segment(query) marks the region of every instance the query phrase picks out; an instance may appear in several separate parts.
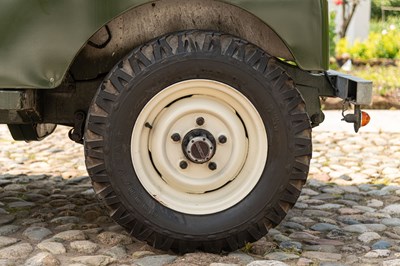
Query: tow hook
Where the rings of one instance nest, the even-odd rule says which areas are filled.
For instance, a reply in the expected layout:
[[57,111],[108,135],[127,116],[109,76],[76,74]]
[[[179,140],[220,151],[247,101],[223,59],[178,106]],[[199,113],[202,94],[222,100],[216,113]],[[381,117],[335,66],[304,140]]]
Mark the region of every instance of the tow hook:
[[74,127],[69,131],[68,135],[71,140],[77,143],[82,144],[83,144],[84,126],[86,117],[86,113],[82,111],[77,111],[74,115]]
[[361,111],[361,106],[359,105],[355,105],[354,108],[354,114],[349,114],[345,115],[345,110],[343,110],[342,114],[343,118],[342,120],[348,123],[353,123],[355,132],[358,133],[358,132],[360,128],[365,126],[368,125],[371,119],[369,114],[363,111]]

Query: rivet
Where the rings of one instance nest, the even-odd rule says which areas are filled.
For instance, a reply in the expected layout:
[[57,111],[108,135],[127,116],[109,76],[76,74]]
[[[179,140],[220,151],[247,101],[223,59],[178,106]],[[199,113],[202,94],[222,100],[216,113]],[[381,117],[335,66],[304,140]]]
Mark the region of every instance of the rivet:
[[174,133],[171,137],[171,139],[175,142],[179,142],[181,140],[181,136],[177,133]]
[[218,139],[219,143],[224,144],[227,142],[227,137],[225,135],[221,135],[221,137],[220,135]]
[[210,162],[208,166],[210,170],[215,171],[217,168],[217,164],[213,162],[211,162],[211,164]]
[[204,125],[205,121],[206,120],[202,117],[200,117],[196,119],[196,124],[200,126]]
[[185,161],[181,161],[179,165],[181,169],[184,169],[182,170],[187,169],[188,165],[189,164]]

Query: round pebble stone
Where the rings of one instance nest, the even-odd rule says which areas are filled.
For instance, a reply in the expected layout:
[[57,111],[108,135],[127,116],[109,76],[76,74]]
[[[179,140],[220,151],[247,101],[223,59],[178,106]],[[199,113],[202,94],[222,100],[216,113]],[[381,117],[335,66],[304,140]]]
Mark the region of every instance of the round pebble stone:
[[340,229],[336,229],[331,231],[326,235],[328,239],[337,240],[348,241],[353,239],[351,233],[346,232]]
[[163,265],[172,263],[177,257],[178,256],[170,255],[157,255],[153,256],[148,256],[135,260],[134,263],[138,265]]
[[379,208],[383,206],[384,206],[384,202],[376,199],[372,199],[368,201],[367,200],[367,205],[368,207]]
[[381,239],[381,237],[378,233],[374,232],[366,232],[360,235],[359,235],[357,239],[363,243],[367,244],[371,242],[372,241],[376,240]]
[[290,239],[305,240],[315,240],[319,238],[320,237],[311,234],[307,232],[293,232],[293,233],[289,235],[289,240],[285,240],[288,241],[290,241]]
[[69,241],[82,240],[86,240],[87,237],[86,236],[84,232],[80,230],[69,230],[67,231],[61,232],[53,236],[53,239],[59,239],[63,241]]
[[40,241],[48,236],[52,234],[52,233],[49,229],[41,227],[37,227],[33,226],[28,228],[23,232],[23,236],[24,236],[33,241]]
[[386,218],[381,220],[382,224],[386,225],[387,226],[395,227],[400,226],[400,219],[398,218]]
[[[113,258],[108,256],[102,255],[89,255],[87,256],[81,256],[73,257],[71,260],[72,262],[81,264],[86,265],[108,265],[116,261],[117,260]],[[163,264],[158,264],[161,265]]]
[[302,225],[294,222],[283,222],[281,225],[281,226],[292,229],[297,230],[304,230],[305,228],[306,227]]
[[255,261],[248,264],[247,266],[289,266],[286,263],[274,260],[263,260],[261,261]]
[[0,249],[0,259],[9,259],[24,258],[28,257],[31,252],[33,251],[33,246],[28,243],[20,243]]
[[307,251],[302,253],[302,256],[306,258],[312,259],[316,259],[320,261],[328,261],[337,262],[341,260],[342,259],[342,255],[337,253],[322,252],[316,251]]
[[70,247],[74,250],[80,253],[90,253],[88,254],[95,253],[99,248],[99,246],[97,244],[90,241],[84,240],[80,241],[75,241],[70,243]]
[[280,243],[279,248],[285,251],[289,251],[300,252],[302,251],[302,244],[300,242],[292,241],[285,241]]
[[49,241],[43,241],[37,245],[38,248],[44,251],[47,251],[53,254],[62,254],[66,253],[66,249],[62,243]]
[[4,214],[0,215],[0,225],[5,225],[10,223],[14,221],[16,217],[14,216],[16,215],[8,214]]
[[[111,248],[104,253],[104,255],[110,256],[116,259],[120,259],[126,257],[127,255],[127,250],[125,246],[123,245],[118,245]],[[150,252],[152,255],[155,253],[151,252]],[[142,251],[144,252],[148,252],[150,251]],[[132,256],[133,258],[133,255]]]
[[20,241],[16,238],[1,236],[0,237],[0,248],[6,247],[16,243]]
[[41,252],[30,258],[25,262],[24,266],[30,266],[47,265],[56,266],[61,265],[60,261],[53,255],[49,253],[45,252]]
[[277,234],[273,236],[273,239],[278,242],[290,241],[291,239],[291,238],[281,234]]
[[400,204],[393,204],[389,205],[383,208],[383,212],[384,212],[394,215],[400,215]]
[[283,261],[287,261],[297,259],[299,258],[299,256],[295,254],[284,252],[272,252],[274,253],[270,253],[265,256],[266,259],[269,260]]
[[18,231],[21,227],[22,226],[14,225],[11,224],[9,225],[0,226],[0,236],[6,236],[14,233]]
[[331,231],[335,229],[339,229],[339,227],[335,225],[327,223],[318,223],[311,226],[311,229],[315,231],[324,232]]
[[364,257],[369,258],[385,258],[390,256],[391,252],[390,250],[380,249],[376,250],[373,250],[367,253],[366,253]]
[[113,246],[119,244],[125,244],[125,245],[133,243],[132,242],[132,238],[126,235],[117,233],[115,232],[101,232],[97,237],[100,242],[100,243]]
[[393,245],[389,242],[385,240],[380,240],[376,242],[370,247],[374,250],[376,250],[389,249]]

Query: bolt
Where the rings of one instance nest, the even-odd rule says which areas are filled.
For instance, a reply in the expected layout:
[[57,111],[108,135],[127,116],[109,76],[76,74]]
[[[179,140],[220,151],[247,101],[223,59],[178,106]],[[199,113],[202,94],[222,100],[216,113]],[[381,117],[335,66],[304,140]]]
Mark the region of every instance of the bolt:
[[208,166],[210,170],[215,171],[217,168],[217,164],[213,162],[211,162],[211,164],[210,162]]
[[185,161],[181,161],[179,167],[180,165],[180,168],[184,170],[185,169],[187,169],[188,165],[189,164]]
[[220,137],[219,135],[218,141],[219,139],[219,143],[224,144],[227,142],[227,137],[225,135],[221,135]]
[[179,142],[181,140],[181,136],[177,133],[174,133],[171,137],[171,139],[175,142]]
[[78,121],[84,120],[85,116],[85,114],[83,112],[79,111],[75,113],[75,119],[80,120]]
[[202,117],[200,117],[196,119],[196,121],[197,125],[201,126],[204,125],[205,121],[206,120]]

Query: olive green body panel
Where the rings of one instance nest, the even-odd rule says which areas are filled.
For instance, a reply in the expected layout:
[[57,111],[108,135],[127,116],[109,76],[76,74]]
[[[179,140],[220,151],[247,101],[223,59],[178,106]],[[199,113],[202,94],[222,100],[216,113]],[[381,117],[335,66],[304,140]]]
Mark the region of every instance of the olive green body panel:
[[327,70],[329,66],[329,31],[328,4],[327,0],[232,0],[231,2],[249,11],[260,18],[274,30],[284,41],[288,46],[292,53],[298,66],[304,70]]
[[[60,85],[74,59],[87,42],[89,38],[99,30],[105,24],[126,11],[146,3],[158,3],[142,0],[1,0],[0,8],[0,88],[53,88]],[[297,64],[305,70],[326,70],[328,61],[327,0],[232,0],[227,2],[238,6],[257,16],[274,30],[288,46]]]

